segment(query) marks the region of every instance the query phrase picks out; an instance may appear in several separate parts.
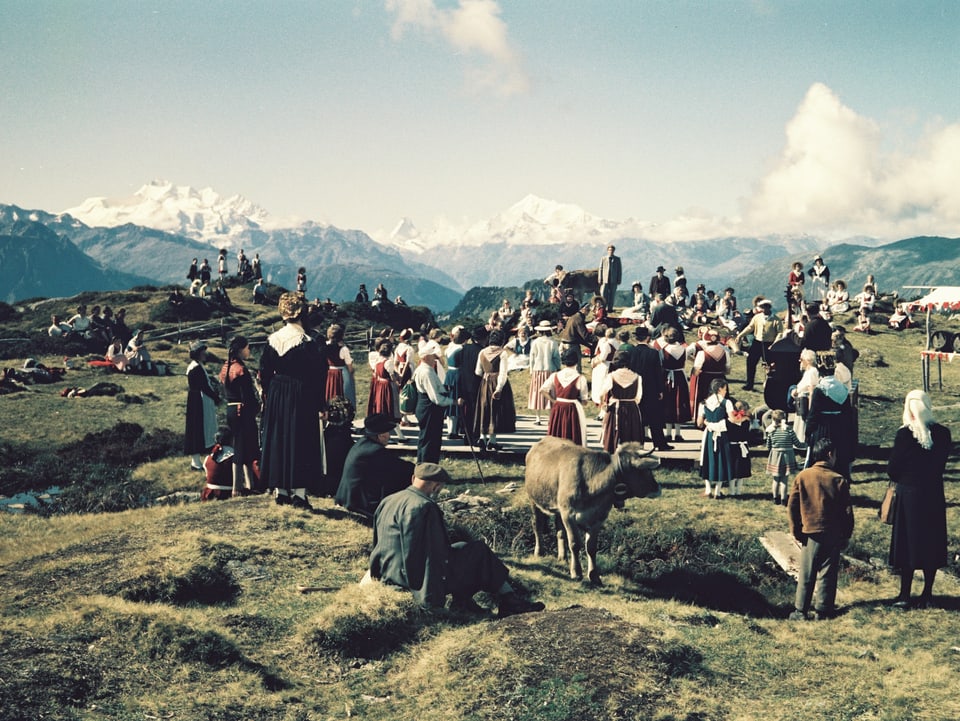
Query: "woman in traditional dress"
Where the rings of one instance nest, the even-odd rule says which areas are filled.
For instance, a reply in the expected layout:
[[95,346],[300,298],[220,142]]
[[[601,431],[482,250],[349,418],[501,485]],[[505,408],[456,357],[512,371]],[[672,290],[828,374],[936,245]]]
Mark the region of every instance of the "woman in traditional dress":
[[604,450],[612,454],[620,444],[628,442],[643,442],[643,428],[639,406],[642,396],[642,386],[640,376],[628,368],[630,354],[626,351],[617,351],[614,355],[608,372],[604,380],[602,395],[605,411],[603,422],[601,443]]
[[734,405],[727,397],[727,380],[715,377],[711,382],[709,395],[699,407],[697,421],[697,425],[704,429],[700,457],[700,474],[705,484],[704,497],[712,496],[716,499],[720,499],[723,484],[732,480],[734,475],[732,451],[727,430],[727,422],[735,423]]
[[192,456],[191,469],[203,471],[203,459],[209,450],[214,446],[218,429],[216,405],[219,401],[219,397],[212,387],[208,376],[202,364],[206,357],[207,345],[202,341],[197,340],[191,343],[189,352],[191,361],[186,370],[188,385],[184,447],[185,454]]
[[798,288],[802,291],[805,281],[805,277],[802,263],[797,261],[792,264],[792,268],[788,275],[788,286],[791,291]]
[[810,297],[815,300],[821,302],[825,300],[827,291],[830,285],[830,272],[819,253],[814,257],[814,263],[807,273],[811,280],[811,292]]
[[846,283],[842,279],[835,282],[831,291],[828,295],[828,307],[832,313],[844,313],[850,310],[849,294]]
[[561,354],[562,368],[549,376],[540,389],[541,394],[552,403],[546,435],[568,439],[582,446],[587,446],[586,419],[582,404],[590,398],[587,380],[579,371],[579,348],[574,346],[565,349]]
[[[464,384],[460,381],[463,376],[461,372],[463,357],[463,342],[469,338],[469,334],[463,326],[457,325],[450,331],[450,340],[444,352],[446,360],[446,371],[443,377],[443,384],[447,394],[453,398],[463,398],[465,403],[473,400],[466,394]],[[458,440],[462,438],[465,431],[463,424],[463,407],[457,404],[452,404],[446,408],[447,428],[447,438],[451,440]]]
[[[413,337],[413,329],[406,328],[398,334],[398,341],[393,349],[392,362],[393,370],[398,391],[409,382],[416,364],[414,357],[414,351],[410,343]],[[394,417],[399,419],[401,427],[413,426],[412,422],[408,421],[405,414],[401,413]]]
[[660,353],[664,379],[664,387],[663,396],[665,432],[672,435],[672,441],[683,441],[680,426],[690,421],[692,417],[690,396],[688,383],[684,370],[687,354],[687,346],[681,339],[680,333],[674,327],[667,327],[652,346]]
[[256,417],[260,406],[252,375],[244,364],[252,353],[247,340],[244,336],[237,336],[232,339],[228,348],[228,357],[222,368],[219,376],[227,403],[227,424],[232,434],[234,447],[232,478],[234,495],[265,491],[259,479],[260,443]]
[[591,391],[591,400],[600,410],[598,417],[602,421],[604,409],[601,396],[604,379],[608,371],[610,362],[617,348],[617,343],[615,337],[615,330],[599,323],[594,332],[598,339],[594,354],[591,360],[592,369],[590,385]]
[[126,373],[129,363],[129,359],[126,355],[123,344],[119,338],[114,337],[111,343],[108,347],[105,353],[105,358],[113,364],[117,371]]
[[480,351],[474,375],[481,377],[473,432],[480,437],[479,444],[480,449],[500,450],[496,438],[498,433],[514,433],[516,428],[516,415],[512,388],[508,379],[509,351],[503,348],[504,334],[498,329],[490,333],[487,346]]
[[[367,416],[376,415],[385,415],[399,422],[401,417],[399,406],[399,388],[394,360],[395,355],[393,344],[389,341],[384,340],[379,343],[375,352],[370,357],[370,364],[372,372],[368,397]],[[404,435],[398,424],[396,430],[400,440],[404,440]]]
[[832,439],[837,457],[832,468],[849,479],[856,449],[857,441],[853,418],[853,410],[850,399],[850,389],[834,373],[835,369],[824,365],[819,367],[820,380],[811,392],[809,412],[806,421],[805,438],[808,448],[806,467],[810,465],[811,447],[821,438]]
[[712,382],[717,379],[726,380],[726,376],[730,371],[730,352],[728,348],[719,342],[719,332],[714,328],[708,327],[704,332],[703,340],[698,343],[699,348],[694,358],[690,387],[692,391],[690,401],[691,417],[695,417],[699,406],[709,395]]
[[530,356],[530,375],[528,401],[528,409],[533,410],[535,414],[535,425],[541,425],[541,412],[545,410],[549,411],[552,403],[541,394],[540,390],[547,378],[561,368],[559,345],[552,337],[553,326],[550,321],[544,320],[538,323],[535,329],[537,336],[531,343]]
[[355,408],[356,402],[356,396],[353,360],[349,349],[344,343],[344,329],[342,325],[335,323],[328,328],[327,335],[327,360],[329,365],[325,387],[325,398],[328,403],[333,397],[345,396]]
[[262,453],[261,478],[265,488],[275,489],[275,500],[278,505],[288,505],[307,510],[312,508],[306,496],[307,488],[319,487],[323,476],[323,458],[321,444],[321,424],[327,410],[324,397],[327,363],[324,345],[313,340],[305,328],[307,308],[302,293],[288,292],[280,296],[278,307],[285,326],[269,336],[260,360],[260,373],[264,404],[262,423]]
[[[894,606],[906,608],[913,604],[917,607],[926,607],[932,602],[932,589],[938,569],[947,565],[947,547],[946,507],[944,491],[944,468],[953,445],[950,430],[934,420],[929,396],[921,390],[913,390],[905,398],[902,425],[897,432],[888,463],[890,480],[896,484],[896,497],[893,510],[894,516],[889,557],[889,564],[901,575],[900,591]],[[924,576],[923,590],[915,602],[911,602],[911,588],[914,571],[921,568]]]

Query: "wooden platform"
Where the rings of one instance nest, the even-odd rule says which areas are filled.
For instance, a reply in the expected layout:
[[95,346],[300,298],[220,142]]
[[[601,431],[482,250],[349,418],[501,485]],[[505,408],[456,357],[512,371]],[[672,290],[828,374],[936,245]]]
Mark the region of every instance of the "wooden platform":
[[[543,417],[541,426],[535,425],[533,416],[522,415],[517,417],[516,432],[512,434],[501,434],[497,436],[497,442],[502,448],[498,451],[485,453],[484,458],[495,458],[500,456],[513,461],[521,460],[533,444],[546,435],[546,416]],[[682,431],[683,440],[678,442],[668,441],[675,449],[670,451],[657,451],[656,455],[663,461],[696,462],[699,458],[702,431],[691,425],[686,425]],[[417,426],[402,428],[406,438],[406,442],[398,442],[395,435],[388,447],[404,453],[415,454],[418,431]],[[471,454],[471,447],[462,440],[450,440],[444,436],[442,450],[443,454],[456,457]],[[601,422],[594,419],[587,419],[588,448],[601,449]],[[478,451],[475,443],[473,450]]]

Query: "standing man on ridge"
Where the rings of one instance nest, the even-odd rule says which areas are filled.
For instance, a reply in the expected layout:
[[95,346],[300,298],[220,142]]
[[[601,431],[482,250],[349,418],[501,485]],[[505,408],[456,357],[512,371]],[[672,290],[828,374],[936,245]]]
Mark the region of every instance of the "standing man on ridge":
[[598,271],[598,285],[607,311],[612,313],[617,287],[622,281],[622,268],[621,259],[615,255],[615,246],[611,243],[607,248],[607,255],[601,259]]

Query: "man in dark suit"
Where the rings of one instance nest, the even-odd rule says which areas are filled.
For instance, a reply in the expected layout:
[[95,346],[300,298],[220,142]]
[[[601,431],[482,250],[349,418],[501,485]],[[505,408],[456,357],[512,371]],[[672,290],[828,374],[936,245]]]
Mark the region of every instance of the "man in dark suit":
[[807,314],[809,319],[804,328],[804,332],[801,341],[801,349],[810,349],[816,351],[830,351],[832,346],[832,328],[829,322],[820,315],[820,303],[810,303],[807,307]]
[[387,450],[392,431],[396,426],[396,420],[385,414],[376,414],[367,417],[364,422],[364,437],[352,446],[346,457],[340,484],[335,497],[336,504],[354,512],[371,517],[382,499],[409,486],[415,465],[399,458]]
[[667,298],[672,293],[672,289],[670,279],[665,274],[665,269],[661,264],[656,268],[656,273],[651,279],[649,289],[649,295],[652,300],[659,293],[663,298]]
[[617,287],[622,281],[622,268],[621,259],[615,255],[615,246],[611,244],[607,248],[607,255],[601,259],[598,270],[598,281],[600,294],[603,298],[606,310],[609,312],[613,310]]
[[663,298],[658,297],[654,304],[651,307],[651,315],[649,323],[653,330],[655,336],[660,334],[667,327],[673,327],[678,331],[681,342],[684,337],[684,330],[679,317],[672,293],[670,296]]
[[662,403],[664,388],[662,364],[659,352],[648,345],[650,336],[648,327],[641,325],[635,329],[636,344],[630,352],[628,367],[641,377],[642,394],[640,409],[643,425],[648,429],[656,450],[672,450],[673,446],[669,445],[664,434],[664,416]]

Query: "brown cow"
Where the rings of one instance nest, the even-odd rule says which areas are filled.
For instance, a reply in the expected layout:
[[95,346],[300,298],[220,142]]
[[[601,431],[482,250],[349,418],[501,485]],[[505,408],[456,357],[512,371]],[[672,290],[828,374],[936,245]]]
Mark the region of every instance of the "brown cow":
[[535,542],[534,556],[540,556],[547,515],[554,515],[557,532],[558,559],[564,561],[569,545],[571,578],[582,579],[583,575],[579,554],[585,543],[588,562],[588,578],[592,584],[599,585],[600,579],[596,564],[598,534],[613,505],[623,509],[625,498],[659,497],[660,488],[651,471],[660,465],[659,459],[643,451],[640,443],[624,443],[614,454],[585,448],[568,440],[548,436],[535,443],[526,456],[525,489],[533,507]]
[[569,289],[573,291],[578,301],[582,299],[585,293],[591,296],[599,295],[598,269],[590,270],[577,270],[567,271],[561,278],[559,282],[560,287],[564,289]]

